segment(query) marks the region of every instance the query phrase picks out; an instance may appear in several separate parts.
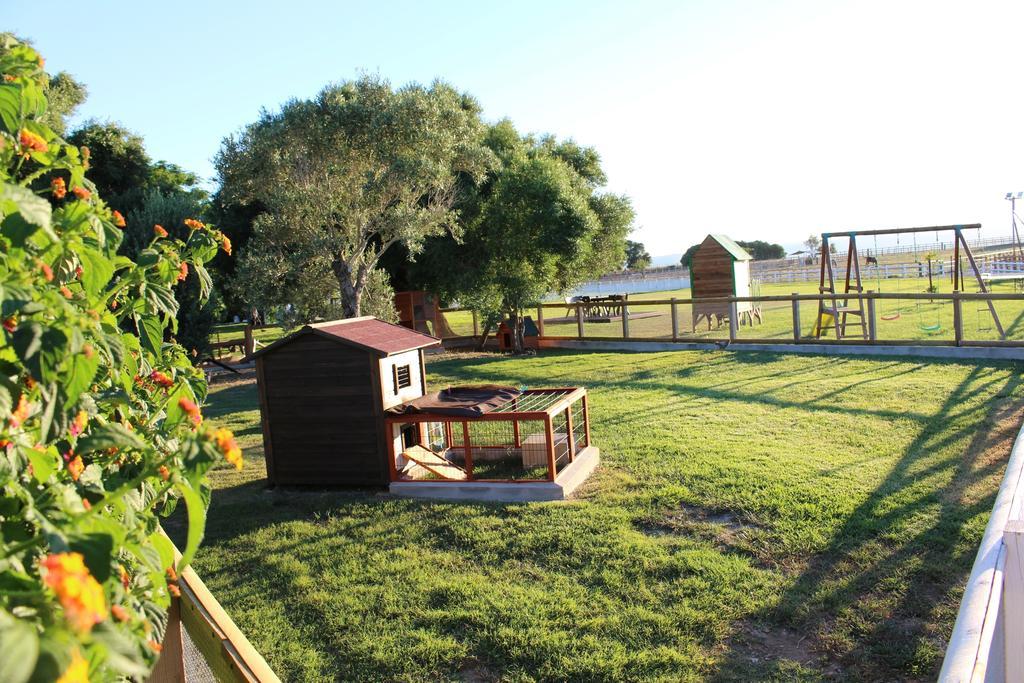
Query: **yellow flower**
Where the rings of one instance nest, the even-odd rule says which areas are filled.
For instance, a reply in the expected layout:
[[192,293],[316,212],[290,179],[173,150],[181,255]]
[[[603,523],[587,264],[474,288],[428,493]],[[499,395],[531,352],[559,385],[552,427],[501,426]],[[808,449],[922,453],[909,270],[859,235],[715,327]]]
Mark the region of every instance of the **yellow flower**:
[[72,654],[72,662],[62,675],[57,679],[57,683],[89,683],[88,672],[88,663],[81,656],[76,648]]
[[237,470],[241,470],[243,465],[242,452],[238,445],[232,432],[228,429],[224,428],[220,428],[214,432],[213,436],[219,449],[227,461],[235,466]]
[[92,577],[84,563],[84,558],[79,552],[50,554],[40,562],[40,567],[44,583],[54,591],[65,612],[65,616],[72,627],[81,632],[88,632],[96,624],[106,619],[107,611],[102,586]]

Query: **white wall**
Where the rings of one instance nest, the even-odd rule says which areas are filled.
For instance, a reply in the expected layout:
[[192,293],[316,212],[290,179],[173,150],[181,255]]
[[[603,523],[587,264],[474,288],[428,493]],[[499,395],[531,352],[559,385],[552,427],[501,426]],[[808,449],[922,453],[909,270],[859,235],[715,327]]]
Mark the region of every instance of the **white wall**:
[[[383,358],[379,360],[383,407],[387,409],[418,397],[422,396],[420,355],[418,349],[400,354]],[[396,394],[394,390],[394,366],[410,365],[411,386],[403,388]]]

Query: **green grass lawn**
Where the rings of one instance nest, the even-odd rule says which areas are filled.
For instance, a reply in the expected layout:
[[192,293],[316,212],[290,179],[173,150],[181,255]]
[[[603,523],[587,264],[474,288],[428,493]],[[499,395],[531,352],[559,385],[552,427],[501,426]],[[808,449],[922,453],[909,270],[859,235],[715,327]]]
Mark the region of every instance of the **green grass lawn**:
[[716,352],[622,353],[546,352],[537,357],[451,356],[428,358],[430,384],[495,382],[534,386],[582,384],[590,389],[593,442],[602,449],[602,466],[572,502],[543,504],[459,504],[398,499],[374,492],[266,491],[255,387],[250,379],[215,385],[206,411],[209,421],[234,428],[248,456],[244,471],[217,468],[206,542],[195,562],[198,572],[282,679],[291,681],[372,680],[926,680],[935,676],[1024,404],[1020,370],[1015,366]]

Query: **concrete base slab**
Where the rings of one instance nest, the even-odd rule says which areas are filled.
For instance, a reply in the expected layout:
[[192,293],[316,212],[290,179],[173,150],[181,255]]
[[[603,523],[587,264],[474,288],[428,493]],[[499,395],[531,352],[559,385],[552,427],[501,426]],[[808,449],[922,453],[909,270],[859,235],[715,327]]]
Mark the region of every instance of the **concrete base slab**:
[[392,482],[389,487],[389,492],[399,496],[454,500],[494,502],[536,502],[564,500],[584,482],[599,464],[600,454],[598,447],[590,446],[579,453],[574,460],[559,473],[554,482],[481,482],[459,481],[412,481]]
[[688,342],[578,340],[557,340],[547,339],[539,341],[541,349],[558,348],[603,351],[629,351],[652,352],[669,351],[724,350],[739,352],[777,352],[845,356],[895,356],[965,360],[1000,360],[1019,361],[1024,360],[1024,347],[939,346],[830,344],[814,343],[785,344],[738,342],[731,344],[722,339],[718,343]]

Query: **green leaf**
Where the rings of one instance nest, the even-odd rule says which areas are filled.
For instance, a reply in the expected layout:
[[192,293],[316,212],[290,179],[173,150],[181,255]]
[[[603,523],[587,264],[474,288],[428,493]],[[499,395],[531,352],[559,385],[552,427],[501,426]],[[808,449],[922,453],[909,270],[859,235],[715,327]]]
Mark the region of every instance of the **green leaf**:
[[183,420],[187,418],[187,414],[179,405],[180,399],[185,398],[191,401],[195,402],[195,397],[190,387],[187,383],[181,383],[170,396],[167,403],[166,412],[166,418],[164,424],[165,428],[171,428],[180,424]]
[[26,449],[25,453],[32,467],[33,473],[36,479],[40,482],[46,482],[49,478],[57,469],[59,456],[53,446],[44,451],[40,451],[33,448]]
[[147,444],[132,432],[116,422],[93,428],[88,435],[81,438],[78,442],[76,451],[83,454],[87,453],[106,450],[115,447],[121,449],[128,448],[142,450],[147,449]]
[[36,377],[39,377],[38,353],[42,346],[43,327],[35,321],[20,324],[14,333],[12,343],[14,349],[21,361],[26,364]]
[[149,350],[155,355],[159,355],[162,347],[164,327],[156,315],[143,317],[140,321],[139,332],[143,346]]
[[7,683],[24,683],[28,681],[35,667],[39,654],[39,639],[34,626],[17,619],[3,611],[0,621],[0,681]]
[[197,275],[200,286],[200,292],[199,299],[205,302],[208,298],[213,286],[212,279],[207,269],[202,265],[198,263],[193,264],[193,269]]
[[84,246],[77,252],[82,263],[83,269],[81,281],[86,292],[91,296],[95,296],[107,286],[114,272],[113,264],[99,252]]
[[179,481],[174,485],[181,493],[186,504],[188,525],[186,545],[177,568],[179,571],[190,563],[204,536],[206,516],[206,506],[200,493],[187,481]]
[[89,359],[82,353],[74,355],[71,361],[71,371],[65,386],[66,393],[70,402],[76,402],[81,394],[89,389],[95,377],[99,364],[99,357],[95,354]]
[[147,679],[148,669],[140,663],[136,644],[112,624],[108,621],[97,625],[93,630],[92,638],[106,646],[107,665],[124,676],[138,680]]
[[4,84],[6,85],[0,85],[0,122],[11,135],[16,137],[19,133],[21,117],[20,112],[20,86]]
[[[51,227],[52,209],[48,201],[36,195],[29,189],[14,185],[4,184],[0,188],[0,213],[10,218],[14,215],[19,215],[23,223],[31,227],[29,234],[18,237],[14,234],[9,235],[15,242],[15,246],[21,246],[28,237],[38,229],[44,230],[54,242],[58,239]],[[25,230],[22,226],[12,224],[12,229]],[[8,227],[5,219],[4,224],[4,233],[7,234]]]
[[111,561],[114,547],[113,538],[107,533],[87,533],[89,534],[73,535],[68,537],[68,544],[71,550],[82,554],[86,565],[97,581],[103,583],[110,577],[111,569]]
[[175,548],[171,540],[161,531],[159,530],[148,537],[148,541],[159,554],[162,568],[171,567],[174,562]]

